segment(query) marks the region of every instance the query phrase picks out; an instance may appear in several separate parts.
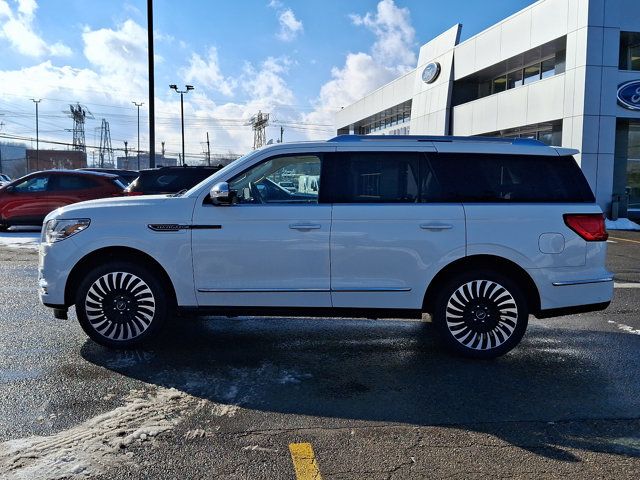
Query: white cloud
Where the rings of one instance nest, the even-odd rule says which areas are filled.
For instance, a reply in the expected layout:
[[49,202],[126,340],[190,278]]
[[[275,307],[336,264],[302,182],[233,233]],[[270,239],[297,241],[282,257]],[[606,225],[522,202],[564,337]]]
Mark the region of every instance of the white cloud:
[[406,8],[399,8],[395,5],[394,0],[382,0],[378,3],[376,14],[369,12],[364,16],[350,15],[354,25],[362,25],[371,30],[376,35],[376,41],[372,47],[371,51],[374,58],[387,66],[395,66],[400,70],[406,70],[415,67],[416,57],[413,49],[415,40],[415,31],[410,22],[410,11]]
[[277,36],[281,41],[293,41],[303,30],[303,24],[295,16],[294,12],[288,8],[288,9],[281,11],[279,15],[280,30]]
[[283,3],[279,0],[270,0],[269,4],[268,2],[268,7],[275,9],[279,9],[283,7]]
[[196,53],[192,54],[187,68],[181,72],[187,82],[191,82],[199,84],[221,93],[227,96],[233,95],[236,83],[233,79],[225,77],[221,72],[219,64],[217,48],[210,47],[205,60]]
[[332,78],[321,87],[319,95],[315,102],[315,110],[303,117],[308,122],[333,124],[335,112],[361,98],[368,93],[415,67],[416,57],[414,52],[415,32],[410,21],[410,11],[405,8],[398,8],[392,0],[380,0],[375,13],[369,12],[363,16],[350,15],[355,26],[364,26],[373,32],[376,39],[369,52],[348,53],[343,67],[333,67],[331,74]]
[[18,53],[32,57],[41,57],[46,55],[55,56],[69,56],[73,53],[69,47],[60,42],[48,43],[38,35],[34,29],[35,12],[38,6],[35,0],[17,0],[17,10],[14,12],[5,0],[0,0],[0,39],[5,39]]

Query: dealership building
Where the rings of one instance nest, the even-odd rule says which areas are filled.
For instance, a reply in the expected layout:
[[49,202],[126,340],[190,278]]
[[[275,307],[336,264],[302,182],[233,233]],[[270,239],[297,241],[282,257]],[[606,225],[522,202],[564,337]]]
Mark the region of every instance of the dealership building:
[[456,25],[421,47],[416,68],[340,110],[335,117],[338,134],[389,134],[487,136],[536,138],[548,144],[579,149],[577,159],[595,193],[597,200],[610,217],[640,217],[640,0],[540,0],[471,38],[460,43],[461,24]]

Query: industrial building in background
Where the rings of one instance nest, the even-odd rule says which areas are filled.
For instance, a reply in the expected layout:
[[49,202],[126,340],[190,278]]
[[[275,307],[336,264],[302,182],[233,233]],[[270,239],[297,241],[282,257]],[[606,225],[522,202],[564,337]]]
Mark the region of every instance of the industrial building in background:
[[602,208],[612,219],[619,216],[640,217],[640,18],[638,0],[541,0],[461,43],[461,25],[456,25],[421,47],[416,68],[341,110],[335,115],[338,134],[474,135],[534,138],[549,144],[579,149],[581,153],[576,156]]
[[[34,149],[26,149],[26,164],[29,165],[29,172],[53,169],[74,169],[87,167],[87,156],[86,152],[78,150],[59,150],[41,149],[37,151]],[[37,167],[36,165],[36,158],[38,157]],[[25,171],[23,174],[29,173]]]

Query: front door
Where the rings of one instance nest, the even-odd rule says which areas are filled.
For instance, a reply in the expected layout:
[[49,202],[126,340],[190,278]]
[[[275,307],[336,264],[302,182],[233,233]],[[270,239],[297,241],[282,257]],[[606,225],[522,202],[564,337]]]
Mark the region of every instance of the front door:
[[337,152],[327,159],[327,178],[324,184],[333,203],[331,243],[331,281],[333,307],[366,308],[421,309],[428,282],[442,266],[465,255],[465,218],[461,203],[448,203],[436,179],[424,154],[409,152]]
[[230,206],[214,206],[206,199],[194,209],[192,236],[194,278],[199,306],[330,307],[330,273],[329,240],[331,224],[331,206],[318,203],[322,154],[298,154],[294,156],[279,156],[268,158],[228,181],[230,189],[237,193],[237,202]]

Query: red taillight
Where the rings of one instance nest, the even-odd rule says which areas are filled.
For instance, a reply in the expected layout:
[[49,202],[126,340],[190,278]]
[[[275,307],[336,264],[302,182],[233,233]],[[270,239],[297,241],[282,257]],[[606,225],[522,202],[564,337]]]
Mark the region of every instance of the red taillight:
[[608,234],[606,230],[604,215],[600,214],[564,214],[563,216],[565,224],[582,238],[587,241],[606,241],[608,238]]

